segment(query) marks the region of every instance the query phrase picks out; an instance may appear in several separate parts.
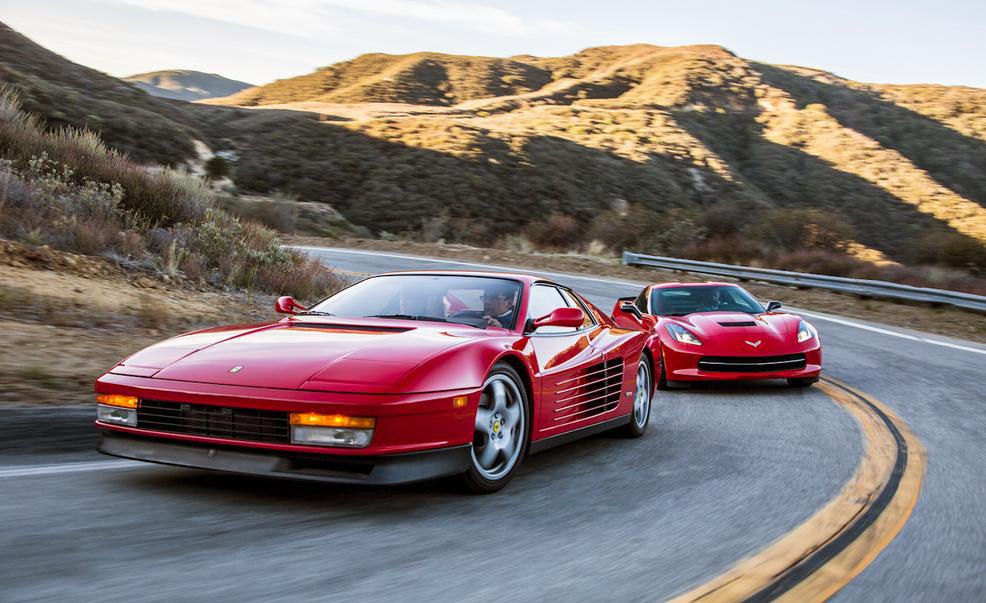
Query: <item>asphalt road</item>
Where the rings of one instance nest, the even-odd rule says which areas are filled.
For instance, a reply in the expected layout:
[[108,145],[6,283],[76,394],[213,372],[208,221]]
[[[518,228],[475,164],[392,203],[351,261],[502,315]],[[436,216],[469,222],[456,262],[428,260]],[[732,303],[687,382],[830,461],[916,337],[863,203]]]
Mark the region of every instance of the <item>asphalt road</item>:
[[[0,601],[57,600],[106,600],[323,599],[460,601],[501,599],[564,601],[657,600],[706,581],[790,530],[835,495],[852,473],[862,449],[855,421],[817,390],[792,390],[779,383],[765,382],[660,392],[648,436],[632,441],[600,436],[529,458],[507,490],[493,496],[469,497],[442,482],[383,489],[304,484],[111,461],[86,450],[92,438],[88,408],[65,409],[49,415],[45,428],[31,409],[3,411],[0,433]],[[815,319],[826,347],[826,372],[884,401],[909,423],[928,450],[928,473],[919,504],[902,532],[862,574],[836,596],[843,600],[982,600],[986,595],[986,415],[982,385],[986,368],[983,346],[934,338],[955,348],[922,341],[922,335],[849,321]],[[325,262],[353,272],[460,266],[363,253],[319,251]],[[608,311],[617,296],[636,294],[640,286],[582,278],[558,277]]]

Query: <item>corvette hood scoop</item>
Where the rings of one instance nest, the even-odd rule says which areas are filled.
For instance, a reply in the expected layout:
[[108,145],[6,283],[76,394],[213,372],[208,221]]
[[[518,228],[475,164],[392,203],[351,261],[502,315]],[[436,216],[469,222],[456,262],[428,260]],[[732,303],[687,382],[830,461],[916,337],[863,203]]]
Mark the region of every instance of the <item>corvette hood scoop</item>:
[[235,386],[332,391],[385,392],[392,384],[425,359],[468,339],[433,329],[397,326],[354,324],[333,324],[299,321],[290,323],[276,323],[251,330],[235,331],[228,337],[204,339],[196,334],[169,340],[137,354],[126,361],[124,367],[158,365],[153,378]]

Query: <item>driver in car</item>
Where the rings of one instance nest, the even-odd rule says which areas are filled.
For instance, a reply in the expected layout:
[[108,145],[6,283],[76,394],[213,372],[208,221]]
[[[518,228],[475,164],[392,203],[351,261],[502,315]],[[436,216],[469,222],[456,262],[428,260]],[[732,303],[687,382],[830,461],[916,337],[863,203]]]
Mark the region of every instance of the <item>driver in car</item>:
[[490,285],[485,290],[482,297],[485,326],[508,328],[512,327],[514,322],[514,293],[509,286],[501,285]]

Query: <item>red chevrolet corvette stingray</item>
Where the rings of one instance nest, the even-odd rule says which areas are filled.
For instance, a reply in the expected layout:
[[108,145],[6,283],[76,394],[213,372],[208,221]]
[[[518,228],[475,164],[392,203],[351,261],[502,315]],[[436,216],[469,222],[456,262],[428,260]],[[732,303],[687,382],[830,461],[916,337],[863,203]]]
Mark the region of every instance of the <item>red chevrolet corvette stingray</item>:
[[513,476],[526,454],[611,428],[637,438],[647,429],[653,384],[646,332],[618,327],[611,318],[565,287],[530,276],[455,272],[407,272],[370,277],[306,309],[287,297],[278,300],[277,310],[291,315],[277,322],[215,328],[179,336],[151,346],[124,360],[97,380],[98,426],[104,430],[99,450],[110,455],[167,464],[272,476],[353,483],[390,484],[457,474],[475,492],[497,491]]
[[800,317],[776,311],[782,304],[770,301],[765,308],[744,289],[734,284],[714,283],[672,283],[648,286],[635,298],[623,298],[617,302],[613,316],[618,323],[627,327],[641,327],[655,334],[649,346],[656,360],[657,388],[666,388],[669,381],[735,380],[785,378],[792,386],[809,386],[818,381],[821,370],[821,344],[815,327]]

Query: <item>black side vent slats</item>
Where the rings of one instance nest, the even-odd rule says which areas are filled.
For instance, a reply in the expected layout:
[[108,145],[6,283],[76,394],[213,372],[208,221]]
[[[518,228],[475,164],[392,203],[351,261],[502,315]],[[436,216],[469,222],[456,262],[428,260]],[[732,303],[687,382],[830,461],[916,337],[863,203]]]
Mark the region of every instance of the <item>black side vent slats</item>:
[[580,376],[559,382],[558,398],[556,404],[554,421],[562,424],[613,410],[619,404],[623,381],[623,358],[615,358],[587,368]]
[[744,327],[755,326],[758,324],[753,321],[739,321],[735,322],[719,322],[718,325],[725,327]]

